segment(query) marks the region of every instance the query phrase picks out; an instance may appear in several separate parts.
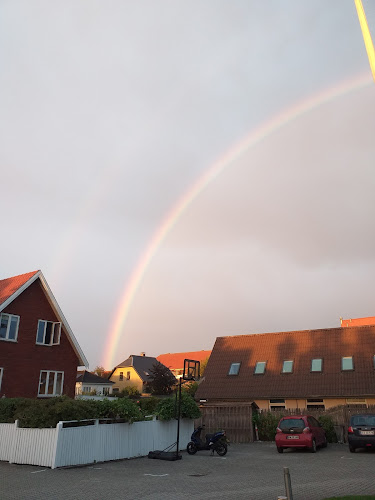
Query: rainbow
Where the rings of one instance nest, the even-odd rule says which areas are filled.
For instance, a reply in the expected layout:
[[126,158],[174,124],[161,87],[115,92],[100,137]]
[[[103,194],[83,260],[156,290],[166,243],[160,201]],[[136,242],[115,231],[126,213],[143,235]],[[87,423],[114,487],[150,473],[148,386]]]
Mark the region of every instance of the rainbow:
[[143,252],[124,289],[107,336],[108,340],[101,363],[106,368],[112,367],[114,357],[133,299],[149,265],[153,257],[164,239],[183,213],[189,206],[222,171],[234,163],[243,153],[257,144],[289,123],[317,107],[337,98],[345,95],[354,90],[358,90],[368,86],[372,80],[367,73],[309,97],[276,115],[253,130],[204,172],[202,176],[191,186],[171,209],[154,233],[146,248]]

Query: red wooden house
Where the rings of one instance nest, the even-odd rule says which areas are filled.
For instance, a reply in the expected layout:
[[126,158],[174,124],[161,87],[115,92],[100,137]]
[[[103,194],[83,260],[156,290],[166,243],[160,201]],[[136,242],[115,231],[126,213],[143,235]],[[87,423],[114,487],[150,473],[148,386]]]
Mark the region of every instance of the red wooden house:
[[88,363],[41,271],[36,271],[6,279],[0,281],[0,396],[33,398],[38,397],[51,397],[65,394],[73,398],[75,394],[76,375],[78,366],[88,366]]

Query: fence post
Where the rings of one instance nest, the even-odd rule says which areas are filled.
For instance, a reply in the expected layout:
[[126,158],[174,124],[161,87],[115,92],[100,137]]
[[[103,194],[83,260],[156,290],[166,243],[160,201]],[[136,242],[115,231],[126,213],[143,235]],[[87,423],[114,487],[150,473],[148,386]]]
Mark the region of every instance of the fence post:
[[11,443],[11,448],[9,456],[9,463],[14,463],[14,460],[16,455],[17,437],[17,433],[19,425],[19,421],[17,418],[14,423],[13,433]]
[[52,460],[51,469],[55,469],[57,467],[60,462],[60,458],[61,454],[60,449],[59,442],[63,425],[63,421],[59,421],[56,426],[55,431],[55,442],[53,455]]
[[287,498],[287,500],[293,500],[293,496],[292,492],[291,481],[289,470],[289,468],[288,467],[284,467],[284,476],[285,490]]

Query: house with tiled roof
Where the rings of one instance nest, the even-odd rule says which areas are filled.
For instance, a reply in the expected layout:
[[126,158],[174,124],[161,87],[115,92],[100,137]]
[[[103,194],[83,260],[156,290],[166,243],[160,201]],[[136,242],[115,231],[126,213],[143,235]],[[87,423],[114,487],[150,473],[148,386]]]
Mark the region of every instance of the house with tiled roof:
[[375,317],[362,317],[360,318],[352,318],[346,319],[340,318],[341,327],[363,326],[368,325],[375,325]]
[[199,351],[187,352],[160,354],[156,359],[163,364],[168,367],[173,374],[176,378],[180,378],[183,374],[184,364],[184,360],[187,359],[198,361],[201,363],[207,360],[211,354],[211,350],[203,350]]
[[155,357],[146,356],[144,352],[139,355],[132,355],[114,368],[108,379],[114,383],[112,391],[114,394],[119,392],[128,387],[135,387],[140,394],[145,393],[148,389],[148,384],[151,380],[152,375],[151,371],[158,361]]
[[0,280],[0,397],[8,397],[45,398],[65,394],[73,398],[75,394],[76,373],[79,366],[89,366],[86,358],[41,271],[34,271],[22,275]]
[[79,396],[83,394],[93,394],[100,396],[106,396],[112,394],[112,387],[114,383],[106,378],[98,375],[94,373],[85,370],[77,372],[76,385],[76,396]]
[[245,335],[217,338],[205,372],[205,378],[199,386],[196,395],[197,399],[209,404],[238,403],[243,404],[253,402],[261,409],[327,408],[344,404],[352,404],[371,405],[375,404],[375,326],[357,326],[353,327]]

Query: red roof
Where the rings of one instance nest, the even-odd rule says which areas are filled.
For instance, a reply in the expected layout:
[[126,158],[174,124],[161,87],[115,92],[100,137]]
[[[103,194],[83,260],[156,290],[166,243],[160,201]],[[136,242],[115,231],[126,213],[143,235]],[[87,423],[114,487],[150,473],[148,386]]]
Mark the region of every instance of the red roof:
[[173,370],[178,369],[184,369],[184,359],[189,359],[199,361],[201,362],[206,359],[211,355],[211,350],[203,351],[190,352],[174,353],[170,353],[159,355],[156,359],[163,364],[169,368]]
[[341,327],[362,326],[371,325],[375,325],[375,316],[373,317],[356,318],[350,319],[344,319],[340,318],[341,323]]
[[[196,395],[198,399],[242,400],[278,398],[364,397],[375,397],[375,373],[374,366],[375,344],[375,326],[357,326],[350,328],[337,328],[247,335],[217,338],[205,372],[205,380],[199,385]],[[342,357],[353,357],[354,370],[341,371]],[[323,366],[321,372],[311,372],[312,359],[322,359]],[[293,373],[281,373],[284,360],[293,360]],[[266,362],[265,373],[259,375],[253,374],[257,362]],[[236,363],[240,366],[238,375],[228,375],[232,363]]]
[[9,278],[0,280],[0,305],[8,299],[20,288],[33,276],[39,271],[34,271],[28,273]]

